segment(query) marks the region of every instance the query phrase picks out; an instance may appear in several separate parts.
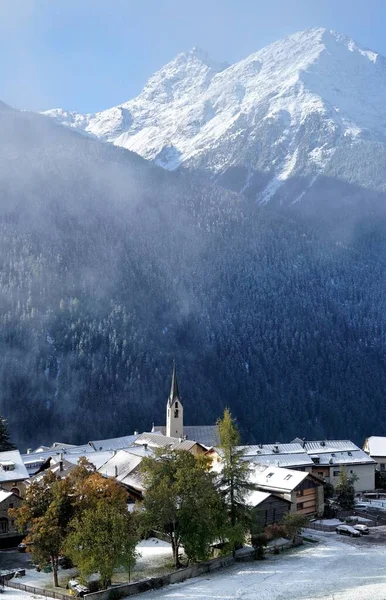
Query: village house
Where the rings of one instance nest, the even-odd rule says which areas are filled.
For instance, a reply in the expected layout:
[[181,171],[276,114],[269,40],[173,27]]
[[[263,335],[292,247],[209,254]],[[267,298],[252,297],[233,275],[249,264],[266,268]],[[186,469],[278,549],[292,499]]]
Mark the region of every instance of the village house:
[[304,449],[312,460],[314,464],[311,472],[336,487],[340,480],[340,473],[344,469],[349,477],[353,477],[354,481],[353,484],[356,492],[370,491],[375,489],[375,470],[376,462],[361,449],[349,440],[329,440],[311,441],[301,440],[297,437],[292,443],[301,443]]
[[0,488],[4,489],[4,490],[13,492],[16,496],[24,497],[25,487],[24,483],[29,477],[29,475],[18,450],[0,452]]
[[366,439],[363,448],[364,452],[373,460],[376,462],[376,468],[381,472],[386,472],[386,437],[378,436],[371,436]]
[[312,515],[321,516],[324,511],[324,488],[321,480],[310,473],[277,467],[273,467],[269,466],[260,470],[256,467],[251,473],[251,482],[259,490],[273,494],[290,501],[291,505],[291,512],[296,512],[303,515],[314,516]]
[[255,490],[249,493],[246,499],[246,503],[252,510],[252,522],[257,525],[261,531],[267,526],[282,522],[286,514],[290,513],[291,507],[291,501],[279,495],[267,492]]
[[8,547],[17,544],[20,540],[22,536],[18,532],[13,519],[8,514],[9,509],[18,508],[22,505],[22,500],[20,496],[10,491],[0,489],[0,547]]

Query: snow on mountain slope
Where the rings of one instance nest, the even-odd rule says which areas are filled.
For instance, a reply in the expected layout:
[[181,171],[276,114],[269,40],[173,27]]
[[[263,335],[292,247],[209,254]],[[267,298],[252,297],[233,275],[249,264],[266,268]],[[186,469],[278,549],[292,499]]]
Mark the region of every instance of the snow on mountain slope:
[[339,165],[334,164],[334,156],[339,148],[340,159],[354,144],[386,142],[386,59],[373,52],[362,49],[352,40],[335,32],[320,28],[304,31],[272,44],[229,67],[213,63],[203,52],[196,49],[180,55],[152,76],[139,96],[117,107],[92,115],[80,115],[57,110],[46,112],[68,126],[80,128],[100,138],[131,150],[171,171],[180,166],[207,171],[229,187],[257,197],[264,203],[278,192],[285,182],[296,179],[303,182],[291,191],[291,201],[295,202],[303,196],[308,186],[312,186],[320,174],[339,171]]

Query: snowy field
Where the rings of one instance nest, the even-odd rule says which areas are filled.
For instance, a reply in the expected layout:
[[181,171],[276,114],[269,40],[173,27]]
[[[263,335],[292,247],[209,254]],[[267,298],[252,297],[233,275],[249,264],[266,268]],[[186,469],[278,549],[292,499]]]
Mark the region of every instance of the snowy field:
[[240,564],[212,575],[189,580],[181,584],[176,584],[155,592],[150,592],[134,597],[146,600],[309,600],[386,600],[386,546],[368,544],[364,537],[359,540],[339,537],[334,533],[309,532],[313,537],[320,540],[320,544],[308,544],[296,550],[259,562]]

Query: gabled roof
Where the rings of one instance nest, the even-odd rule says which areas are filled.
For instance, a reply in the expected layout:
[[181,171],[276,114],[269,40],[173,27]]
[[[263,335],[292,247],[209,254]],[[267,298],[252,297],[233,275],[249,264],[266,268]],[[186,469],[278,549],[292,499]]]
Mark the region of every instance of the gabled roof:
[[386,456],[386,437],[378,436],[371,436],[366,439],[363,449],[372,457],[382,457]]
[[138,466],[142,461],[143,457],[131,453],[126,450],[120,450],[99,468],[98,472],[109,477],[115,477],[119,481],[120,481]]
[[10,497],[14,495],[13,492],[5,490],[0,489],[0,504]]
[[262,471],[255,470],[251,472],[250,478],[250,482],[263,490],[278,491],[276,492],[288,493],[292,492],[309,475],[307,472],[291,470],[283,468],[273,467],[270,466]]
[[163,435],[161,433],[149,432],[145,432],[139,435],[135,441],[135,445],[142,445],[146,444],[150,447],[157,448],[161,448],[171,446],[180,443],[180,439]]
[[[114,456],[114,450],[107,450],[105,451],[99,451],[88,453],[84,456],[89,462],[94,465],[97,470],[105,464],[109,460]],[[83,457],[83,454],[66,454],[65,457],[66,461],[74,465],[78,464],[79,459]],[[54,457],[55,462],[59,462],[60,458],[56,456]]]
[[[10,451],[0,452],[0,486],[3,482],[16,481],[20,481],[28,479],[29,475],[18,450],[12,450]],[[7,470],[7,464],[9,467],[11,462],[14,467],[12,470]],[[1,466],[4,465],[4,468]]]
[[248,495],[245,500],[247,505],[251,507],[256,507],[266,500],[270,498],[277,498],[281,501],[286,502],[290,504],[290,500],[285,499],[269,492],[265,492],[258,490],[252,490]]
[[[197,442],[204,446],[208,448],[219,445],[219,437],[218,426],[214,425],[188,426],[183,425],[183,433],[184,437],[188,440]],[[158,435],[165,435],[166,431],[166,426],[153,426],[151,433]]]
[[132,446],[138,437],[138,433],[133,435],[131,435],[114,438],[101,440],[95,440],[89,442],[93,449],[97,451],[110,450],[118,450],[126,448]]
[[312,467],[314,463],[307,453],[299,443],[291,443],[289,444],[273,444],[242,446],[238,448],[244,452],[243,459],[249,462],[280,467]]
[[316,465],[343,465],[366,464],[373,464],[374,462],[365,452],[349,440],[321,440],[317,441],[303,441],[304,449]]

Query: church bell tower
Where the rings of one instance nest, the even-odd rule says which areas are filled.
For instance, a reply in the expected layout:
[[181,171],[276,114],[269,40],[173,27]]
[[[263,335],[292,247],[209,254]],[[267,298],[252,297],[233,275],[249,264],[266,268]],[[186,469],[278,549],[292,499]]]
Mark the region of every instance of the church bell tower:
[[171,388],[167,403],[166,416],[166,436],[178,438],[183,438],[183,408],[179,394],[176,370],[176,366],[173,362],[173,368]]

